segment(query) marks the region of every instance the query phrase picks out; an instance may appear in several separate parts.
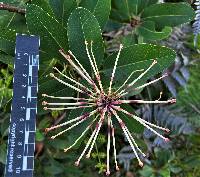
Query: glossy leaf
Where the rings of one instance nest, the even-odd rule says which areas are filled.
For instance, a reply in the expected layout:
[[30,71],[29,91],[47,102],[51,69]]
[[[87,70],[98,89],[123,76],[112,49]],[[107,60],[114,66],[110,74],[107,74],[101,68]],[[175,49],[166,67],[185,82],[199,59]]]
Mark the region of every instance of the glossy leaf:
[[64,139],[58,138],[60,139],[56,138],[58,139],[54,139],[47,142],[47,144],[53,147],[53,148],[62,150],[68,146],[69,144],[66,139]]
[[[168,67],[173,63],[176,55],[174,51],[173,50],[166,47],[153,45],[149,44],[136,44],[122,49],[118,62],[115,78],[114,77],[115,83],[115,87],[116,87],[120,86],[133,71],[140,69],[146,69],[152,64],[153,60],[157,60],[158,63],[153,66],[153,68],[148,71],[135,85],[139,85],[145,82],[146,82],[146,80],[160,72],[161,72]],[[116,56],[117,53],[115,53],[106,58],[104,64],[104,70],[102,71],[106,76],[110,78],[113,68]],[[141,73],[142,72],[135,72],[132,76],[130,80],[130,81],[133,80],[138,77]]]
[[[63,164],[62,164],[55,160],[51,159],[51,165],[45,166],[45,168],[43,168],[43,172],[44,170],[48,175],[53,176],[58,175],[64,172],[64,168]],[[57,142],[58,146],[60,143],[61,142]]]
[[64,27],[68,27],[67,26],[68,19],[71,13],[77,6],[76,1],[74,0],[49,0],[49,2],[52,8],[56,18]]
[[154,21],[156,25],[157,28],[162,28],[166,26],[171,26],[171,27],[179,25],[185,23],[190,22],[194,17],[194,12],[192,8],[186,3],[162,3],[160,4],[156,4],[152,5],[147,8],[144,9],[144,12],[143,12],[141,17],[143,21]]
[[36,133],[36,137],[35,137],[37,142],[38,140],[39,142],[44,140],[45,138],[43,133],[41,133],[37,128]]
[[138,34],[144,38],[144,39],[151,40],[160,40],[166,38],[171,34],[172,30],[172,28],[170,27],[166,27],[161,31],[156,31],[155,28],[155,23],[150,21],[147,21],[142,24],[142,25],[137,28]]
[[155,4],[159,1],[157,0],[134,0],[136,5],[135,4],[136,8],[135,6],[136,12],[135,14],[137,15],[140,14],[143,10],[145,8],[153,4]]
[[152,4],[156,3],[159,0],[112,0],[112,4],[111,19],[113,19],[120,22],[127,22],[131,21],[131,18],[135,16],[139,16],[139,15],[143,10],[146,6],[147,7]]
[[0,147],[0,161],[2,164],[6,164],[6,156],[7,152],[6,145],[5,143],[3,144],[1,144]]
[[10,55],[8,55],[2,52],[0,52],[0,61],[4,63],[9,65],[13,65],[14,59],[14,57]]
[[91,67],[90,66],[88,57],[85,48],[85,42],[86,40],[89,44],[92,40],[93,42],[93,51],[98,65],[102,62],[104,55],[104,51],[103,40],[101,34],[101,30],[100,28],[97,20],[91,12],[86,9],[79,7],[70,15],[68,25],[68,31],[69,47],[70,49],[74,54],[83,66],[89,71]]
[[123,36],[122,42],[123,46],[127,47],[137,43],[137,39],[136,35],[132,34],[130,34],[128,35],[124,37]]
[[40,7],[45,11],[52,16],[54,15],[53,11],[48,1],[49,0],[32,0],[31,3],[32,4],[36,5]]
[[[47,113],[47,111],[43,110],[43,107],[45,107],[41,104],[44,100],[53,102],[52,101],[56,102],[57,101],[61,102],[60,100],[54,99],[48,99],[41,96],[42,94],[46,94],[56,96],[63,96],[67,97],[68,96],[72,96],[73,94],[73,90],[62,84],[55,80],[48,77],[43,77],[43,78],[39,80],[39,87],[38,102],[39,102],[38,106],[39,110],[38,113],[41,114]],[[65,99],[64,101],[66,101]]]
[[50,60],[54,57],[62,58],[58,51],[61,47],[62,48],[66,50],[68,49],[67,35],[67,31],[66,30],[55,18],[51,16],[46,12],[38,6],[34,5],[28,5],[27,7],[27,11],[26,16],[28,28],[31,34],[38,35],[40,36],[41,44],[41,50],[49,56],[45,59]]
[[13,30],[11,30],[7,28],[3,28],[1,29],[0,30],[0,50],[8,54],[13,55],[14,55],[15,44],[16,32]]
[[[5,28],[10,28],[17,31],[18,32],[27,32],[27,30],[25,22],[25,17],[22,15],[17,13],[11,12],[4,10],[0,10],[0,27]],[[21,0],[3,0],[3,3],[9,4],[14,6],[17,7],[21,8],[25,8],[25,1]]]
[[[87,127],[95,117],[94,116],[90,116],[92,117],[86,119],[86,120],[76,127],[75,127],[71,130],[69,132],[67,135],[68,135],[68,140],[69,146],[75,142],[77,138],[79,138],[80,137],[82,133]],[[69,116],[68,115],[68,120],[70,120],[82,115],[87,112],[89,112],[92,110],[88,108],[84,108],[86,109],[81,109],[71,110]],[[74,147],[75,149],[79,148],[79,147],[85,138],[86,138],[87,134],[91,132],[90,129],[78,142]],[[94,124],[95,126],[95,123]]]
[[102,29],[103,29],[108,19],[110,13],[111,7],[111,0],[82,0],[80,4],[80,6],[85,8],[91,11],[98,21],[101,28]]
[[[130,132],[138,133],[142,133],[144,129],[144,126],[142,125],[137,121],[133,118],[129,116],[126,115],[126,114],[118,112],[118,113],[120,117],[124,122]],[[128,105],[121,105],[120,107],[129,112],[133,114],[135,114],[134,110],[131,106],[127,104]],[[120,126],[119,123],[118,126]]]
[[135,5],[133,1],[132,2],[131,4],[131,0],[122,0],[116,1],[118,0],[112,0],[112,9],[110,17],[111,19],[121,22],[129,22],[131,19],[131,15],[130,8],[133,12],[134,15],[135,13]]

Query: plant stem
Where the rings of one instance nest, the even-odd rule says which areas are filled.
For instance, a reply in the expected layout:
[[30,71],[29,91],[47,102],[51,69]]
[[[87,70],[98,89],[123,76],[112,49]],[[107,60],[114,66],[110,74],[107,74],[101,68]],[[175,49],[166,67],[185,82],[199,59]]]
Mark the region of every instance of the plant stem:
[[13,12],[18,13],[22,15],[25,15],[26,11],[25,9],[22,9],[15,6],[9,5],[11,4],[6,4],[2,2],[0,2],[0,10],[6,10],[10,12]]

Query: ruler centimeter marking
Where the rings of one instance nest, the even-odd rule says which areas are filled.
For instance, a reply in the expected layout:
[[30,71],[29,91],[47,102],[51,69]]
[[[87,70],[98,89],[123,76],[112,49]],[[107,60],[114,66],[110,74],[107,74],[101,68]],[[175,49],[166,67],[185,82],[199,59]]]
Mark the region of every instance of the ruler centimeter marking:
[[15,59],[14,66],[13,89],[13,95],[11,111],[10,124],[8,139],[7,158],[5,169],[5,177],[33,177],[34,161],[35,139],[36,124],[37,104],[38,79],[39,61],[39,49],[40,41],[38,36],[26,35],[21,34],[17,34],[16,38]]

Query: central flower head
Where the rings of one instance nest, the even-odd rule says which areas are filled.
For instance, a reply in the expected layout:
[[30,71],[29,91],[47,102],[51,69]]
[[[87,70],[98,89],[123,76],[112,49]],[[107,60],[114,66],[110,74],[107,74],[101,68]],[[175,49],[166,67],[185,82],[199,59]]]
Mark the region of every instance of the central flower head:
[[106,106],[107,108],[111,107],[114,101],[115,100],[111,97],[107,95],[100,95],[99,99],[98,97],[97,100],[97,106],[101,109],[102,108],[103,110]]
[[[154,83],[163,78],[167,76],[167,74],[165,74],[159,78],[152,81],[136,87],[134,86],[136,82],[142,78],[157,62],[156,60],[152,60],[152,64],[146,69],[134,70],[118,89],[113,89],[112,87],[114,79],[118,61],[122,48],[121,44],[116,58],[112,72],[108,88],[103,87],[101,80],[101,78],[93,52],[92,47],[92,41],[91,44],[90,53],[89,50],[88,43],[85,41],[87,55],[94,75],[94,79],[85,69],[71,51],[69,51],[70,56],[60,49],[60,52],[77,72],[89,85],[89,87],[82,84],[74,79],[63,74],[61,71],[54,67],[55,71],[59,73],[63,77],[69,81],[75,84],[76,86],[64,81],[56,76],[52,73],[49,75],[61,83],[80,93],[81,93],[82,97],[56,97],[51,95],[43,94],[44,97],[60,99],[65,100],[74,100],[77,102],[71,103],[72,102],[60,103],[49,103],[44,100],[43,105],[48,105],[51,107],[44,107],[45,110],[68,110],[85,108],[89,108],[93,111],[87,112],[80,116],[60,124],[47,128],[46,129],[47,132],[67,125],[71,125],[70,126],[57,134],[51,137],[53,139],[59,136],[77,126],[83,122],[90,117],[94,117],[88,127],[84,130],[79,138],[69,147],[63,150],[66,152],[70,149],[74,147],[77,143],[94,125],[94,123],[97,123],[83,151],[78,159],[74,164],[78,166],[82,158],[86,153],[86,157],[89,158],[103,123],[107,123],[108,132],[107,135],[108,140],[107,145],[107,163],[106,174],[109,175],[110,173],[110,167],[109,163],[110,149],[111,135],[112,137],[112,141],[114,154],[114,158],[116,170],[120,170],[119,169],[116,156],[115,133],[115,126],[112,121],[114,117],[119,124],[125,135],[138,161],[140,166],[144,166],[138,154],[138,152],[142,154],[145,158],[145,155],[142,151],[138,146],[131,133],[123,121],[117,114],[121,112],[127,115],[131,118],[134,119],[147,128],[166,141],[170,140],[152,128],[155,128],[164,131],[169,132],[169,129],[153,124],[141,118],[134,114],[127,111],[121,107],[121,104],[127,104],[134,103],[139,104],[143,103],[150,104],[154,104],[173,103],[177,101],[174,98],[166,101],[160,101],[160,98],[154,101],[138,100],[128,100],[124,99],[124,96],[127,96],[133,89],[137,91],[149,85]],[[133,80],[131,80],[131,76],[136,72],[142,72],[139,76]],[[71,55],[73,58],[72,60]]]
[[118,99],[118,96],[114,94],[109,94],[111,95],[107,94],[103,94],[103,93],[101,94],[95,99],[97,107],[99,108],[99,111],[102,110],[107,107],[108,110],[110,110],[110,108],[116,104]]

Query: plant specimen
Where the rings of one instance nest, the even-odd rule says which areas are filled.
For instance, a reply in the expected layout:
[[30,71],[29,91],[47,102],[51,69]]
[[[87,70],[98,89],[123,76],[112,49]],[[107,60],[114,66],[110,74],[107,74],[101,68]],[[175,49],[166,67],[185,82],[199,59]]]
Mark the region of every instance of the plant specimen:
[[[80,116],[60,124],[46,128],[47,132],[64,126],[70,124],[70,126],[62,131],[51,137],[53,139],[59,136],[77,126],[83,122],[87,119],[93,116],[94,117],[89,126],[84,130],[79,138],[69,147],[63,150],[66,152],[70,149],[74,147],[78,141],[82,138],[93,125],[96,122],[96,126],[91,135],[83,151],[75,163],[76,166],[78,166],[82,157],[86,154],[86,158],[89,158],[94,145],[103,123],[107,122],[107,132],[108,130],[107,139],[107,161],[106,174],[109,175],[110,173],[110,167],[109,163],[111,138],[112,135],[112,141],[114,150],[114,154],[115,164],[116,170],[119,170],[116,157],[115,132],[115,128],[113,122],[114,117],[118,122],[130,145],[141,167],[144,165],[139,156],[138,152],[142,154],[145,158],[145,155],[139,147],[124,122],[120,117],[118,113],[121,112],[127,115],[132,119],[134,119],[145,127],[150,130],[165,141],[167,142],[170,140],[159,133],[156,129],[168,132],[171,131],[167,128],[161,127],[157,125],[151,123],[139,117],[133,113],[131,113],[121,107],[122,104],[128,104],[132,103],[137,104],[158,104],[175,103],[177,99],[170,99],[166,101],[160,101],[161,95],[158,100],[153,101],[137,100],[127,100],[123,98],[129,94],[130,90],[140,90],[158,81],[163,78],[168,76],[168,74],[164,74],[164,75],[154,80],[139,86],[135,87],[135,83],[139,80],[150,70],[154,67],[157,63],[156,59],[152,60],[151,65],[146,69],[142,69],[133,71],[124,82],[117,90],[112,88],[115,77],[116,69],[121,51],[123,47],[121,44],[114,64],[114,65],[110,79],[109,86],[105,88],[102,83],[100,74],[93,51],[93,41],[89,48],[88,43],[89,42],[85,41],[86,50],[91,67],[94,75],[94,80],[92,77],[86,70],[71,51],[67,55],[63,49],[59,51],[66,59],[70,64],[84,80],[88,83],[90,87],[86,86],[79,82],[63,74],[60,70],[55,67],[54,68],[61,76],[75,84],[80,87],[79,88],[59,78],[52,73],[49,75],[59,82],[69,87],[82,94],[82,98],[68,97],[56,97],[51,95],[43,94],[44,97],[54,98],[68,100],[76,100],[77,102],[72,103],[66,102],[68,103],[55,103],[43,101],[43,105],[47,105],[51,107],[44,107],[45,110],[65,110],[70,109],[93,108],[90,112],[85,113]],[[142,72],[139,76],[133,80],[131,80],[131,75],[136,72]],[[87,149],[88,150],[87,155],[86,153]]]

